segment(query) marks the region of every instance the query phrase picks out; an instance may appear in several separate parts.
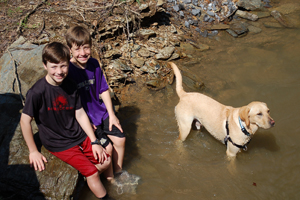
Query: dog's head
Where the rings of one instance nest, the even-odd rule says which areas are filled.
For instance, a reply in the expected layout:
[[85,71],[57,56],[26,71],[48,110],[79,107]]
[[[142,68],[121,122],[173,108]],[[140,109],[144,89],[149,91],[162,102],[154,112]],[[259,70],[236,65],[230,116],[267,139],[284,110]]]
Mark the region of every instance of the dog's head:
[[269,110],[266,103],[260,102],[255,102],[257,101],[253,102],[252,102],[246,106],[242,107],[241,108],[239,112],[240,118],[245,122],[247,127],[251,126],[249,125],[251,124],[255,124],[259,127],[266,129],[273,127],[275,125],[275,121],[270,117]]

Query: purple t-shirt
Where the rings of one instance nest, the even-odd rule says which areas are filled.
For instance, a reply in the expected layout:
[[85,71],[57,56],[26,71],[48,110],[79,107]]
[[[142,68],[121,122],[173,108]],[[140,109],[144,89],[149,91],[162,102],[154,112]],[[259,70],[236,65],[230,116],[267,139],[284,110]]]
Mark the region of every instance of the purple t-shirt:
[[97,60],[93,58],[90,58],[87,63],[85,69],[78,68],[70,62],[69,71],[68,77],[74,80],[77,84],[77,88],[79,92],[81,99],[82,105],[88,116],[93,124],[97,126],[101,124],[103,120],[104,120],[108,117],[108,113],[105,105],[103,101],[99,99],[99,95],[109,89],[108,85],[99,64]]

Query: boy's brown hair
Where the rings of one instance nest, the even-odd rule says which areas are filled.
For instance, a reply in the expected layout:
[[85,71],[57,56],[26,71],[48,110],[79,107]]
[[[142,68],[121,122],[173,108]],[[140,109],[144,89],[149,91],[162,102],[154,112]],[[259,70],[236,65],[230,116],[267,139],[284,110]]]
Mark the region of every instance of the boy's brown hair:
[[47,65],[47,62],[49,62],[57,64],[65,61],[69,63],[70,59],[70,50],[63,44],[59,42],[53,42],[48,44],[43,48],[42,55],[42,60],[45,65]]
[[69,28],[67,32],[65,37],[67,44],[69,48],[72,48],[73,44],[77,45],[78,47],[85,44],[89,44],[91,47],[92,43],[91,37],[89,31],[85,28],[81,26],[74,26],[70,28]]

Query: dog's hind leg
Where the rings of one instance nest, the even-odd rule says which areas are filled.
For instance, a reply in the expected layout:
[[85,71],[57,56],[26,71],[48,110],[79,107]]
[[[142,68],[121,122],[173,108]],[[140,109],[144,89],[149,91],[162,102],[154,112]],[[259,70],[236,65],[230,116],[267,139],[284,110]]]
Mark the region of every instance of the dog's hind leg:
[[177,121],[179,129],[179,135],[178,139],[182,141],[184,141],[187,137],[191,129],[193,120],[193,117],[190,117],[180,116],[175,118],[177,118]]

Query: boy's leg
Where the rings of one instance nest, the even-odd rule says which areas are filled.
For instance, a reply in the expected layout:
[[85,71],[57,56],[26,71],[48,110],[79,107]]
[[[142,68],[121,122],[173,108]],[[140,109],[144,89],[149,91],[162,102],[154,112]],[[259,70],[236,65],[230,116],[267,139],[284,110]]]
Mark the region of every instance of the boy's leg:
[[90,176],[86,177],[87,183],[90,189],[97,198],[103,198],[107,193],[105,188],[102,183],[100,179],[99,172],[96,172],[96,173]]
[[[110,142],[109,138],[104,134],[103,129],[100,124],[100,126],[97,126],[97,129],[95,130],[95,134],[97,138],[101,141],[103,141],[102,147],[106,149],[107,153],[112,157],[113,149],[113,147],[111,143]],[[107,180],[112,181],[114,180],[113,170],[112,163],[111,163],[109,167],[103,173]],[[97,164],[96,167],[98,168]],[[101,167],[100,165],[99,167]]]
[[116,126],[112,126],[112,130],[110,132],[109,129],[109,117],[108,117],[103,121],[103,125],[102,125],[104,132],[109,138],[112,141],[114,149],[113,147],[113,151],[112,155],[113,163],[113,168],[115,173],[121,172],[122,170],[123,161],[124,157],[125,149],[125,140],[126,142],[125,134],[120,131]]
[[122,171],[123,159],[124,159],[125,147],[125,143],[126,139],[125,137],[121,138],[116,136],[110,135],[108,135],[108,136],[113,143],[113,150],[112,154],[113,164],[114,172],[117,173]]
[[[103,173],[104,177],[106,177],[107,180],[112,182],[114,180],[113,169],[112,161],[109,166]],[[112,157],[113,147],[111,143],[109,143],[105,148],[109,155]],[[98,168],[98,167],[96,164],[95,166]],[[100,165],[99,167],[101,167]]]
[[[87,178],[88,184],[91,190],[98,198],[102,198],[106,195],[106,191],[100,179],[98,170],[102,172],[106,169],[111,165],[111,159],[110,157],[101,164],[94,158],[91,146],[89,137],[87,137],[87,139],[79,145],[77,145],[71,148],[61,152],[49,152],[51,153],[63,161],[69,164],[79,171],[81,174]],[[97,176],[98,178],[95,177]]]

